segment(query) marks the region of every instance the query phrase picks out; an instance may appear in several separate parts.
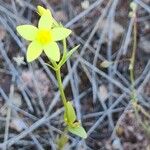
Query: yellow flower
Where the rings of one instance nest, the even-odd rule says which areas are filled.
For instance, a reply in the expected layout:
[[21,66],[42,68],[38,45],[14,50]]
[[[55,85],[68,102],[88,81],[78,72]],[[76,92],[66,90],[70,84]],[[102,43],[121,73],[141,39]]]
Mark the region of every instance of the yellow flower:
[[54,61],[59,61],[60,59],[60,51],[58,46],[56,42],[64,39],[68,37],[71,32],[72,31],[68,29],[61,26],[53,26],[54,22],[55,21],[50,12],[50,11],[43,8],[43,9],[40,10],[39,13],[41,16],[41,17],[38,23],[38,28],[34,26],[30,25],[25,25],[17,26],[17,30],[20,35],[25,39],[31,41],[31,42],[28,47],[27,52],[27,61],[30,62],[34,60],[39,57],[43,50],[47,56],[49,58]]

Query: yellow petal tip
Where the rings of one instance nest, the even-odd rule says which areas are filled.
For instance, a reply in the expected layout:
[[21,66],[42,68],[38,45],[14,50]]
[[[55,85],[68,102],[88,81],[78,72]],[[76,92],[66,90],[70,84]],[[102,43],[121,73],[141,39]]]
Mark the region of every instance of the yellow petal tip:
[[41,16],[47,13],[47,14],[51,15],[51,13],[49,9],[45,9],[45,8],[39,5],[37,7],[37,11],[40,16]]
[[39,5],[37,7],[37,11],[40,16],[42,16],[46,10],[46,9]]

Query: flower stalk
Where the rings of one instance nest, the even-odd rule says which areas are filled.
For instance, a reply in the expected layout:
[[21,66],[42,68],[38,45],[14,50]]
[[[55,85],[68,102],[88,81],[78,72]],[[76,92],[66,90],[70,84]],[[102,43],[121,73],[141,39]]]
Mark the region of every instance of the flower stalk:
[[56,72],[57,82],[58,80],[58,86],[60,93],[63,104],[65,108],[65,111],[67,111],[67,100],[65,95],[63,86],[61,76],[61,72],[59,67],[55,72]]
[[145,124],[147,123],[142,123],[144,122],[140,119],[139,115],[139,111],[140,112],[146,117],[149,119],[150,119],[150,115],[146,112],[142,106],[137,103],[137,95],[135,87],[134,69],[135,61],[136,52],[137,46],[137,18],[136,14],[137,6],[133,1],[130,5],[130,6],[132,10],[129,14],[130,18],[131,16],[133,20],[134,18],[133,27],[133,48],[131,57],[130,62],[129,68],[130,72],[131,88],[131,100],[133,108],[134,109],[137,120],[138,120],[143,128],[144,129],[149,133],[150,133],[150,129],[148,125]]
[[[30,25],[23,25],[17,26],[17,30],[20,35],[27,40],[32,42],[28,45],[26,57],[27,58],[27,62],[31,62],[38,58],[41,54],[44,50],[44,52],[49,59],[51,63],[51,64],[44,63],[47,65],[55,71],[61,98],[64,106],[65,111],[64,112],[64,120],[67,126],[67,130],[73,134],[74,134],[81,137],[81,138],[85,138],[87,137],[87,133],[86,132],[77,119],[72,103],[69,101],[67,101],[64,90],[61,77],[61,68],[64,63],[69,59],[74,52],[78,49],[79,45],[73,48],[69,51],[67,51],[67,47],[66,38],[71,34],[71,30],[64,27],[60,24],[53,18],[51,13],[50,10],[46,9],[41,6],[37,6],[38,14],[41,16],[38,23],[38,27],[37,27]],[[61,55],[58,44],[56,43],[59,41],[63,41],[63,48],[64,48],[62,57],[59,55]]]
[[135,13],[133,20],[134,18],[133,33],[133,46],[132,55],[130,60],[130,64],[129,68],[130,72],[131,88],[132,94],[131,95],[133,102],[136,102],[136,95],[135,86],[134,71],[135,59],[137,44],[137,28],[136,19],[136,15]]

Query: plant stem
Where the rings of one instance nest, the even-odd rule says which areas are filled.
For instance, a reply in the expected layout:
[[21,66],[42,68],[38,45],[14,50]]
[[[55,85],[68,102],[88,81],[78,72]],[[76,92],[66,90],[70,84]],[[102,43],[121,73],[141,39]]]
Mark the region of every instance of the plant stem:
[[63,39],[63,55],[61,60],[58,65],[61,66],[63,61],[66,56],[67,50],[66,39]]
[[131,96],[133,98],[131,98],[133,102],[136,102],[137,101],[136,96],[135,86],[134,71],[135,58],[137,43],[137,30],[136,19],[136,15],[134,18],[133,34],[133,48],[132,55],[130,60],[130,64],[129,68],[130,72],[131,88],[132,93]]
[[65,54],[67,51],[67,46],[66,39],[63,39],[63,45],[64,49],[63,47],[64,51],[63,53]]
[[146,125],[142,121],[140,118],[138,113],[139,113],[140,110],[142,114],[143,112],[144,116],[145,116],[149,119],[150,119],[150,115],[143,109],[143,107],[137,104],[137,94],[135,88],[134,70],[135,58],[136,53],[137,41],[137,28],[136,19],[136,15],[135,13],[134,19],[133,34],[133,48],[132,55],[130,61],[130,66],[129,68],[130,72],[131,88],[131,97],[133,108],[135,112],[136,119],[137,119],[144,129],[145,130],[149,133],[150,133],[150,128]]
[[55,70],[57,79],[58,83],[58,86],[62,100],[65,108],[66,113],[67,115],[67,100],[65,95],[63,86],[61,76],[60,68],[59,67],[56,71]]
[[63,50],[64,48],[63,52],[63,56],[58,65],[55,61],[50,60],[52,61],[51,62],[53,66],[55,71],[58,84],[58,86],[60,93],[61,97],[65,110],[65,112],[68,119],[68,113],[66,112],[68,112],[67,108],[68,110],[67,105],[67,100],[65,95],[63,86],[61,76],[61,65],[62,67],[61,63],[63,60],[66,54],[67,48],[66,43],[66,39],[64,39],[63,42]]

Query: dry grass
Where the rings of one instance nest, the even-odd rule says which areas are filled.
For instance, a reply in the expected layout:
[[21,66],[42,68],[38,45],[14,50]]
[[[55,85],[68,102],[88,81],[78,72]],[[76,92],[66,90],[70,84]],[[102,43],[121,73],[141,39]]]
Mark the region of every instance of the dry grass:
[[[31,149],[37,149],[41,150],[50,149],[57,150],[56,137],[63,133],[64,125],[62,121],[63,113],[57,88],[57,82],[53,73],[43,62],[47,59],[43,56],[37,61],[31,64],[22,65],[18,66],[12,57],[24,56],[26,49],[26,44],[16,33],[16,25],[37,22],[36,5],[40,4],[50,8],[58,20],[62,21],[66,26],[74,31],[73,35],[68,40],[69,47],[80,44],[80,48],[67,63],[63,70],[63,82],[67,95],[68,99],[72,99],[76,110],[78,119],[81,120],[88,133],[88,138],[84,140],[69,135],[69,142],[68,149],[105,149],[104,140],[113,140],[119,137],[113,132],[121,115],[130,105],[130,81],[128,67],[129,63],[125,60],[131,57],[131,43],[133,20],[128,18],[129,6],[130,1],[116,0],[89,0],[90,4],[85,11],[81,6],[81,1],[71,0],[48,0],[35,1],[27,0],[0,0],[0,81],[0,121],[1,125],[0,130],[0,146],[2,150],[9,149],[16,149],[20,150]],[[145,42],[149,37],[150,9],[148,1],[135,0],[138,5],[138,45],[136,57],[135,75],[136,77],[136,89],[138,97],[138,102],[146,109],[150,109],[150,86],[149,82],[150,78],[150,51],[145,47],[141,46],[143,38]],[[106,60],[115,62],[106,69],[100,67],[100,63]],[[21,122],[15,124],[11,123],[17,118]],[[40,70],[41,76],[35,74]],[[24,72],[28,74],[22,79]],[[17,98],[13,95],[18,94]]]

